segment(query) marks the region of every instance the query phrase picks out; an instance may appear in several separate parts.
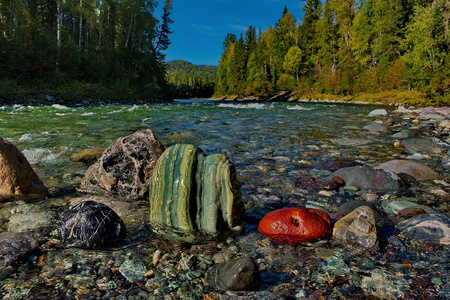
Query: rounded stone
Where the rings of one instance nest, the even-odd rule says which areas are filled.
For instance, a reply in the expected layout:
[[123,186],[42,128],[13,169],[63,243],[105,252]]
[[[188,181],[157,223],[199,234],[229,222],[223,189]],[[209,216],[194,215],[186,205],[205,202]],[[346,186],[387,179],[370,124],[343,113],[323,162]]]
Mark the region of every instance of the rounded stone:
[[261,234],[277,244],[281,244],[296,245],[313,241],[326,238],[329,234],[331,229],[331,221],[329,215],[325,212],[321,210],[312,208],[304,208],[296,207],[294,208],[285,208],[270,212],[260,221],[258,229]]
[[112,245],[117,241],[126,237],[126,227],[122,220],[112,209],[105,205],[94,201],[84,201],[67,211],[61,218],[59,222],[58,231],[61,240],[66,243],[73,244],[74,246],[88,249],[92,248]]
[[258,266],[253,258],[247,257],[242,257],[216,265],[208,270],[206,276],[206,282],[210,285],[221,290],[238,291],[257,290],[261,283],[261,278]]

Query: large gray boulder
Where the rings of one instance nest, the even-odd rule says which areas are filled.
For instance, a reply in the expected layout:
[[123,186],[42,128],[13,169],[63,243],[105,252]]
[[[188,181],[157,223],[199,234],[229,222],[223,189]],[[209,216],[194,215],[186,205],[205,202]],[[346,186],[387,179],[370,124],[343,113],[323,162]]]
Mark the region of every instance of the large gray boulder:
[[154,167],[159,157],[165,151],[164,147],[155,137],[151,129],[138,131],[125,137],[119,138],[109,147],[105,150],[99,160],[88,169],[81,183],[80,190],[87,193],[100,194],[121,198],[134,199],[140,198],[148,193],[150,182]]

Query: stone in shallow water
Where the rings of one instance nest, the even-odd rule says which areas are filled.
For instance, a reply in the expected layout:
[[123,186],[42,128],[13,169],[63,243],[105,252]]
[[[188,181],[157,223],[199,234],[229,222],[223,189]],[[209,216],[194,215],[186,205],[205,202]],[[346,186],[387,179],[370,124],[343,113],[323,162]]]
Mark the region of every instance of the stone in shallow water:
[[399,176],[392,172],[379,169],[374,169],[369,167],[363,166],[358,166],[354,167],[351,167],[340,169],[335,172],[323,180],[328,180],[334,177],[338,177],[342,178],[345,182],[347,186],[354,186],[359,188],[363,190],[386,191],[396,191],[400,189],[401,185],[401,180]]
[[258,266],[257,265],[253,258],[246,257],[242,257],[227,262],[221,263],[210,268],[207,272],[205,280],[210,285],[221,290],[236,291],[242,291],[257,290],[261,283],[261,278]]
[[387,116],[388,114],[388,112],[384,109],[376,109],[374,110],[369,113],[369,116]]
[[391,171],[397,174],[404,173],[413,176],[417,180],[431,180],[436,178],[440,175],[434,171],[429,167],[423,164],[417,162],[405,160],[392,160],[375,167],[377,168]]
[[2,232],[0,235],[0,278],[9,276],[16,269],[17,261],[20,257],[31,251],[37,249],[45,240],[40,233],[30,232],[20,232],[12,233]]
[[345,216],[346,215],[350,214],[352,212],[356,209],[363,206],[367,206],[371,208],[374,214],[376,221],[378,221],[382,219],[382,212],[374,205],[365,201],[351,201],[344,203],[338,207],[337,212],[340,213]]
[[449,149],[449,145],[436,138],[426,137],[427,138],[413,139],[408,139],[403,141],[404,147],[409,151],[414,153],[416,152],[428,154],[440,154],[445,152]]
[[258,225],[258,230],[263,236],[267,237],[273,242],[279,244],[297,245],[325,238],[329,235],[331,228],[331,221],[329,215],[325,212],[321,210],[312,208],[285,208],[273,211],[265,215]]
[[412,208],[405,208],[399,211],[398,214],[401,217],[406,218],[408,219],[419,215],[426,214],[426,211],[420,208],[416,208],[410,207]]
[[80,190],[87,193],[102,194],[123,198],[135,199],[143,197],[148,191],[154,165],[160,156],[164,151],[164,147],[155,137],[151,129],[136,132],[128,136],[119,138],[110,146],[106,149],[100,159],[88,169],[81,183]]
[[450,245],[450,216],[442,214],[432,213],[434,214],[422,214],[399,223],[397,227],[404,235],[408,236],[413,239],[423,240],[425,241],[443,244],[444,245]]
[[237,179],[234,165],[223,154],[217,154],[206,156],[202,150],[192,145],[178,144],[167,149],[157,162],[151,184],[150,201],[150,220],[154,230],[165,235],[170,238],[180,239],[190,242],[206,239],[213,239],[222,238],[232,233],[238,232],[242,229],[245,211],[240,189],[240,185]]
[[364,125],[364,129],[370,132],[370,133],[377,134],[390,132],[389,128],[385,125],[381,124],[373,124],[365,126]]
[[59,222],[58,230],[60,238],[63,242],[72,244],[78,247],[91,249],[95,247],[110,246],[118,240],[125,238],[127,233],[125,225],[119,216],[110,208],[103,204],[92,201],[84,201],[67,211],[61,218]]
[[316,169],[322,169],[331,171],[335,171],[342,168],[358,166],[359,164],[355,162],[343,161],[326,160],[326,161],[321,162],[313,166]]
[[378,247],[378,242],[374,212],[369,206],[361,206],[336,222],[333,229],[333,239],[340,243],[347,248],[355,251],[376,250]]
[[2,138],[0,138],[0,197],[44,197],[49,193],[46,187],[39,178],[25,157],[13,144]]

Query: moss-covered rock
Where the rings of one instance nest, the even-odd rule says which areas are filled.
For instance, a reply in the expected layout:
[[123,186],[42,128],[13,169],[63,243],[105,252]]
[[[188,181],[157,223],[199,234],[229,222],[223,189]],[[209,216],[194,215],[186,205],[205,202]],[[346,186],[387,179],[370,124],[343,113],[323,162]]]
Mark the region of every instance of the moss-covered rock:
[[240,186],[236,178],[236,172],[233,164],[223,154],[216,154],[208,156],[199,148],[189,144],[178,144],[169,148],[161,155],[154,169],[150,190],[150,220],[154,230],[166,236],[190,242],[194,242],[203,239],[218,239],[227,236],[231,233],[240,231],[243,225],[244,207],[241,195]]

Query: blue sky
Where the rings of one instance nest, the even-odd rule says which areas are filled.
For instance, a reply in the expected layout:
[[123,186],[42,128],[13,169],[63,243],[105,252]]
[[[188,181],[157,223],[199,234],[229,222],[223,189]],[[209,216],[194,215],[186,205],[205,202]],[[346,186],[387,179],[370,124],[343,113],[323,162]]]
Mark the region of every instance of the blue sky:
[[[171,17],[174,22],[171,27],[174,33],[170,36],[172,43],[166,53],[166,60],[185,60],[195,64],[218,65],[222,51],[222,43],[227,33],[233,33],[238,36],[246,31],[249,25],[265,31],[268,26],[273,26],[281,16],[285,6],[298,20],[303,13],[301,8],[304,2],[300,0],[182,0],[173,0],[173,8]],[[155,13],[157,18],[161,18],[164,0],[158,0],[159,6]]]

